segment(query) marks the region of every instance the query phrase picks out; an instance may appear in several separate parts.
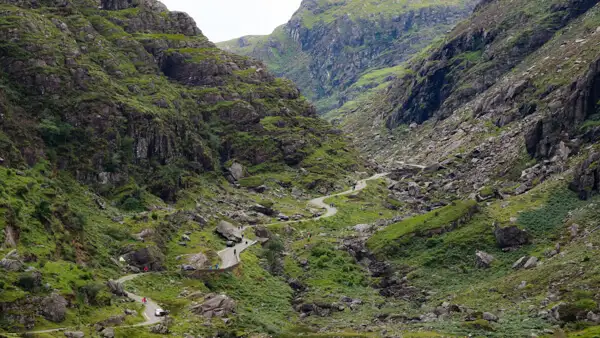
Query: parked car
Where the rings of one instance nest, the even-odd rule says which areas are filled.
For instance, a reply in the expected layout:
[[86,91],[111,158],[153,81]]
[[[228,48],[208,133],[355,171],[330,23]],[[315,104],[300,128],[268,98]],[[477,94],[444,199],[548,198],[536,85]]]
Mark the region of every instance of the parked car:
[[227,247],[231,247],[235,246],[235,243],[232,241],[227,241],[226,243]]
[[181,268],[183,271],[194,271],[197,269],[193,266],[189,265],[182,265]]
[[158,317],[162,317],[167,315],[170,313],[167,311],[159,308],[155,310],[155,316]]

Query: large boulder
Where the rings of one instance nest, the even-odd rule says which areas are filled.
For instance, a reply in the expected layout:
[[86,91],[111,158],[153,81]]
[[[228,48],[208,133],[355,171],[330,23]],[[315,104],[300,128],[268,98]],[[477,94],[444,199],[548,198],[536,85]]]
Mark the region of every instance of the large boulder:
[[0,268],[5,270],[7,271],[14,272],[21,271],[24,267],[23,263],[18,260],[4,258],[4,259],[0,260]]
[[477,267],[482,268],[489,268],[494,258],[493,256],[485,252],[481,251],[477,251],[476,254],[476,263]]
[[118,282],[113,280],[109,280],[107,283],[107,286],[111,292],[115,295],[124,297],[128,295],[127,294],[124,289],[122,284]]
[[123,256],[126,261],[131,265],[137,268],[142,269],[146,267],[151,271],[160,271],[164,270],[165,256],[157,246],[152,245],[150,246],[144,247],[132,252],[127,253]]
[[62,296],[57,294],[53,294],[41,300],[40,309],[41,315],[47,320],[55,323],[59,323],[65,320],[66,316],[68,301]]
[[122,314],[120,315],[112,316],[100,322],[96,323],[97,331],[102,331],[103,328],[109,327],[118,326],[123,324],[126,318],[126,314]]
[[528,233],[524,230],[519,229],[517,226],[502,227],[496,226],[494,230],[494,234],[497,243],[500,248],[504,248],[520,246],[528,244],[530,237]]
[[149,237],[154,235],[155,231],[156,230],[152,229],[148,228],[143,230],[139,233],[134,235],[136,239],[137,239],[143,242],[144,241]]
[[512,266],[513,269],[521,269],[525,265],[529,258],[528,256],[523,256],[515,262]]
[[272,235],[270,231],[264,226],[256,226],[254,229],[255,235],[260,238],[271,238]]
[[596,152],[591,154],[588,158],[579,164],[576,169],[574,175],[574,179],[569,186],[570,189],[579,194],[580,199],[586,200],[591,197],[593,193],[597,193],[600,186],[600,167],[598,164],[600,160],[600,152]]
[[251,210],[256,212],[261,213],[268,216],[273,216],[277,213],[276,212],[271,206],[267,206],[260,204],[256,204],[251,207]]
[[232,241],[236,242],[240,242],[242,240],[241,233],[241,232],[238,227],[236,227],[232,224],[226,221],[222,220],[218,223],[216,230],[215,231],[226,239]]
[[191,311],[196,314],[202,316],[206,318],[219,317],[225,317],[230,314],[234,312],[235,308],[235,301],[227,296],[223,295],[210,294],[205,297],[203,304],[196,305],[191,307]]
[[245,177],[245,170],[243,165],[237,162],[234,162],[228,169],[229,172],[233,179],[237,181]]
[[208,262],[208,260],[207,256],[202,253],[197,253],[186,257],[188,258],[187,259],[187,264],[195,269],[201,269],[205,268]]
[[538,263],[539,259],[536,257],[532,256],[527,260],[523,266],[523,268],[527,269],[531,269],[536,267]]
[[113,338],[115,337],[115,333],[114,328],[108,327],[110,328],[104,328],[100,333],[100,337],[105,338]]

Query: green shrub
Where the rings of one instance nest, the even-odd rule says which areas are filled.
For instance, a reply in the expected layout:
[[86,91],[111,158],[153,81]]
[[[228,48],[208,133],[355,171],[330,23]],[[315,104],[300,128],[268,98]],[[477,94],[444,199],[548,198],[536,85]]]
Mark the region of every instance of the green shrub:
[[482,188],[479,193],[482,197],[488,197],[494,195],[494,189],[491,187],[487,186],[483,188]]
[[17,286],[26,291],[30,291],[31,292],[36,290],[41,284],[41,276],[39,273],[35,272],[26,272],[20,274],[16,283]]
[[576,194],[566,189],[561,189],[551,194],[546,204],[540,208],[533,210],[521,213],[518,218],[518,223],[529,232],[536,237],[542,237],[558,229],[563,223],[563,221],[570,211],[576,208],[582,204]]
[[591,299],[581,299],[577,301],[576,300],[575,306],[578,310],[587,312],[590,311],[595,310],[599,307],[598,306],[597,302]]
[[35,206],[34,217],[39,220],[42,224],[46,224],[49,223],[52,217],[52,213],[51,206],[50,202],[46,201],[47,200],[43,200]]
[[465,327],[471,329],[487,331],[494,331],[494,329],[492,325],[486,320],[482,319],[480,319],[470,322],[466,322],[462,324]]
[[268,266],[270,271],[274,273],[283,270],[283,266],[281,260],[279,259],[282,255],[285,248],[283,242],[277,236],[268,241],[264,248],[264,255],[267,261]]
[[260,186],[264,184],[265,182],[263,178],[259,176],[252,176],[250,177],[243,178],[238,181],[238,182],[242,187],[247,188],[255,188]]
[[267,208],[272,208],[274,205],[275,204],[271,201],[267,200],[261,200],[260,199],[259,204]]
[[145,210],[145,208],[144,204],[139,198],[133,197],[129,197],[124,200],[120,206],[123,210],[128,211],[141,211]]
[[104,284],[92,282],[87,284],[83,286],[78,289],[78,295],[86,304],[97,305],[110,305],[111,296],[108,293]]
[[122,241],[131,238],[131,236],[129,232],[125,229],[117,226],[109,226],[105,231],[106,234],[116,240]]

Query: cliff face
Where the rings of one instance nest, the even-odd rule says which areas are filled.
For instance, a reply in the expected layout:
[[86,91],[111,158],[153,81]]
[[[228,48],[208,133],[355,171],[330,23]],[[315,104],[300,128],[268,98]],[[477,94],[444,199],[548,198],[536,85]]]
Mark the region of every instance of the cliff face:
[[[288,23],[276,29],[272,35],[263,37],[246,37],[218,44],[223,49],[250,56],[264,61],[277,75],[287,77],[295,81],[309,98],[315,101],[320,112],[324,113],[343,104],[354,96],[344,92],[364,76],[375,70],[396,66],[407,60],[427,45],[435,38],[440,36],[471,12],[477,1],[460,1],[442,2],[430,1],[417,4],[410,2],[379,1],[375,4],[371,2],[349,1],[342,2],[330,1],[310,1],[306,0]],[[358,91],[368,90],[368,86]]]
[[[574,169],[592,176],[593,166],[576,164],[580,156],[587,156],[598,140],[598,61],[600,57],[597,46],[600,37],[598,25],[599,11],[598,2],[586,0],[551,1],[528,1],[518,2],[497,0],[481,3],[470,19],[457,26],[444,41],[433,45],[428,54],[410,61],[403,72],[392,84],[358,106],[348,108],[343,122],[346,130],[354,132],[360,145],[367,152],[393,166],[393,161],[428,162],[452,161],[456,167],[452,182],[467,194],[493,179],[511,187],[512,194],[521,194],[554,175]],[[585,197],[595,190],[594,179],[575,182],[571,187]],[[454,162],[455,155],[462,160]]]
[[[167,177],[174,172],[185,176],[220,170],[227,162],[238,161],[249,166],[267,164],[311,167],[302,161],[321,146],[340,139],[324,122],[315,119],[315,109],[302,98],[293,83],[273,77],[260,62],[219,50],[205,38],[187,14],[169,11],[160,2],[107,0],[97,4],[93,1],[6,1],[1,4],[0,21],[2,88],[2,107],[0,156],[8,166],[31,165],[42,160],[49,160],[75,174],[80,181],[101,186],[122,184],[132,178],[149,185],[153,193],[172,201],[182,183]],[[267,131],[276,121],[279,127]],[[296,127],[292,132],[286,128],[292,125]]]

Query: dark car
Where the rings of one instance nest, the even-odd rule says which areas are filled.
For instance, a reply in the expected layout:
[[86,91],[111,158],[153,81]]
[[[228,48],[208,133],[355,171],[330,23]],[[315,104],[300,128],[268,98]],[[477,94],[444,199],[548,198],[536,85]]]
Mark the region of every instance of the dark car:
[[227,241],[226,244],[227,247],[231,247],[235,246],[235,243],[232,241]]

